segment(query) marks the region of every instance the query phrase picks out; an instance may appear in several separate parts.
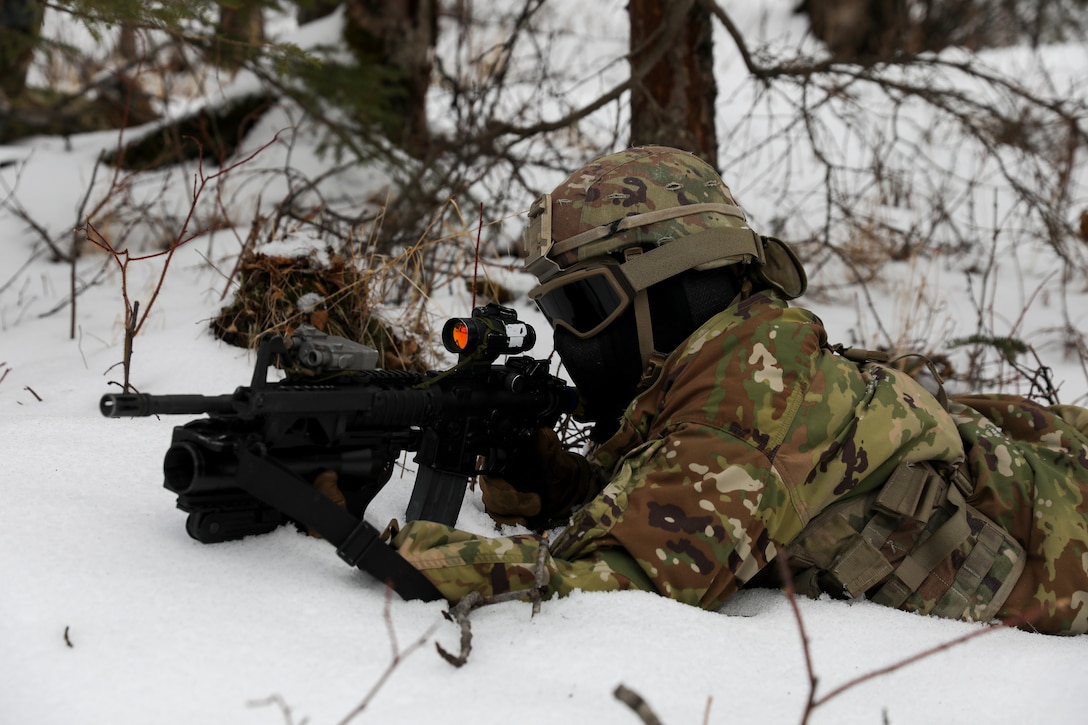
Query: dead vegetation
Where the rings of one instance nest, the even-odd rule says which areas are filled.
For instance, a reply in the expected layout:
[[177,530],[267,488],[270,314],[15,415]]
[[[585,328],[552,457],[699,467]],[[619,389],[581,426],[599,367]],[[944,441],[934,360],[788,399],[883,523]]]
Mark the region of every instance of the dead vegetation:
[[384,322],[373,307],[370,278],[382,270],[364,270],[339,254],[311,252],[303,256],[268,255],[253,251],[244,254],[239,264],[238,282],[233,299],[210,324],[215,336],[232,345],[254,348],[265,334],[289,334],[302,324],[310,324],[322,331],[368,345],[378,350],[384,369],[425,371],[430,360],[420,343],[427,331],[419,329],[399,332]]

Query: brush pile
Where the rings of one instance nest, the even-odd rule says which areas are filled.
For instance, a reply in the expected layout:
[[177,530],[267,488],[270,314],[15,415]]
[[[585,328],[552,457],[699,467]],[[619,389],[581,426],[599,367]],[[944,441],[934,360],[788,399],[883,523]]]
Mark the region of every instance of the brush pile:
[[238,284],[233,302],[224,308],[211,323],[213,334],[229,344],[249,348],[255,347],[264,334],[289,334],[303,324],[309,324],[331,335],[336,335],[376,348],[384,369],[424,371],[427,366],[416,333],[399,334],[375,315],[371,301],[371,274],[339,254],[313,251],[303,256],[273,256],[250,251],[241,256],[237,273]]

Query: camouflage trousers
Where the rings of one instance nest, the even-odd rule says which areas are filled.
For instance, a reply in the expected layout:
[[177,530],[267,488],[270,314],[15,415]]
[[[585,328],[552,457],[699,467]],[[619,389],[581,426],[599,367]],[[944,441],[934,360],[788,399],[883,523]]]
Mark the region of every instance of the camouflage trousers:
[[949,407],[964,440],[968,468],[976,483],[970,503],[1024,545],[1027,555],[1025,568],[998,616],[1023,619],[1022,628],[1047,633],[1076,634],[1088,633],[1088,410],[1071,405],[1045,408],[1027,400],[998,396],[957,397]]

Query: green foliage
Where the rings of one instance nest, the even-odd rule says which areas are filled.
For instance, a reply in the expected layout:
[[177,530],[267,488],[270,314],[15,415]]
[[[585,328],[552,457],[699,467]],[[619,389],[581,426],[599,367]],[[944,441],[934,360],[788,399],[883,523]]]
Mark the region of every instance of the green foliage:
[[949,349],[974,346],[991,348],[998,352],[1007,362],[1014,363],[1019,355],[1025,354],[1029,349],[1028,345],[1018,338],[1008,337],[1001,337],[976,333],[969,336],[954,338],[947,343]]
[[303,55],[284,55],[282,65],[287,75],[298,81],[291,93],[298,102],[318,117],[327,118],[331,113],[337,116],[328,144],[339,154],[348,146],[358,155],[364,155],[355,142],[371,138],[376,131],[382,131],[401,122],[400,117],[394,110],[401,91],[397,81],[399,75],[395,70],[377,63],[361,62],[352,58],[347,60],[335,59],[332,53]]
[[153,3],[147,3],[140,0],[62,0],[53,6],[79,20],[96,39],[101,39],[103,31],[124,23],[138,27],[157,29],[173,33],[191,32],[201,27],[208,28],[214,26],[214,12],[218,4],[205,0],[159,0]]

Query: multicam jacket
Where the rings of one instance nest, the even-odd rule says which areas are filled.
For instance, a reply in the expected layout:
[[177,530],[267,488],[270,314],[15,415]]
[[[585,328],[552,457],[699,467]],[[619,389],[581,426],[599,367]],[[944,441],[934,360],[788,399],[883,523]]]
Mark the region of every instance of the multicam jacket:
[[1022,398],[993,396],[956,399],[943,406],[909,375],[875,363],[857,363],[830,350],[821,320],[772,296],[757,293],[710,319],[670,356],[655,384],[631,403],[616,434],[590,458],[601,469],[603,486],[543,553],[537,536],[484,537],[428,522],[411,522],[394,541],[396,548],[454,602],[474,589],[485,595],[533,587],[541,555],[550,591],[644,589],[708,609],[717,607],[780,555],[786,555],[803,589],[840,596],[865,596],[902,609],[965,619],[1021,616],[1026,626],[1046,632],[1088,633],[1088,410],[1072,407],[1044,408]]

